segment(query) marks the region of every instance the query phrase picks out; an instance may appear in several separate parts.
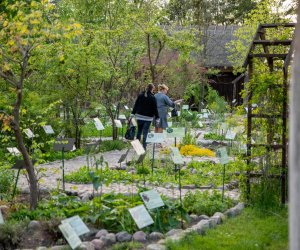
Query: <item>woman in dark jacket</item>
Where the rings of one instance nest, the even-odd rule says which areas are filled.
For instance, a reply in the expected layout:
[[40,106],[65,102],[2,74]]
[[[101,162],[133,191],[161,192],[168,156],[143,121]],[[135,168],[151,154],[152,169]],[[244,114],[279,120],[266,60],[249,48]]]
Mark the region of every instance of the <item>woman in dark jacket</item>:
[[149,131],[150,126],[153,119],[154,117],[157,121],[159,118],[156,100],[153,93],[154,93],[155,86],[153,84],[149,84],[146,89],[145,91],[144,91],[138,96],[131,114],[132,116],[135,115],[136,117],[137,122],[138,126],[137,139],[141,140],[141,136],[143,133],[143,139],[142,143],[145,150],[146,150],[146,141],[147,135]]

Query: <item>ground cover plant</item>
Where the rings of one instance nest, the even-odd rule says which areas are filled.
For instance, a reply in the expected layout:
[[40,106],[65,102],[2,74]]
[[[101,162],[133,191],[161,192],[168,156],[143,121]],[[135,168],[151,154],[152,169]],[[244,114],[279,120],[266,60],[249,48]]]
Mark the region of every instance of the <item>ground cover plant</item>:
[[[130,215],[127,209],[143,204],[140,196],[135,194],[127,196],[120,194],[109,193],[99,196],[88,202],[83,202],[77,197],[67,196],[64,194],[57,194],[40,202],[38,208],[34,211],[30,211],[24,204],[14,208],[14,210],[9,216],[7,223],[14,223],[15,221],[32,220],[51,220],[57,218],[61,219],[70,217],[78,214],[86,223],[94,227],[100,228],[104,228],[110,231],[115,232],[123,231],[132,232],[138,231],[138,229]],[[182,212],[184,221],[188,221],[188,217],[186,212],[180,205],[179,201],[173,201],[163,196],[162,197],[166,206],[160,208],[158,214],[156,210],[151,210],[149,211],[155,223],[143,230],[148,232],[155,231],[166,232],[171,229],[179,226]]]
[[[134,183],[138,183],[142,184],[146,181],[154,185],[173,184],[174,187],[178,186],[178,181],[174,171],[174,166],[171,161],[166,161],[163,163],[156,162],[152,176],[151,169],[151,164],[148,158],[148,162],[145,162],[143,166],[139,165],[134,166],[136,170],[135,172],[130,172],[125,169],[124,170],[110,169],[106,167],[97,170],[84,166],[76,171],[66,174],[65,179],[67,182],[76,183],[93,183],[89,172],[93,171],[95,175],[99,176],[103,184],[108,185],[113,182],[116,183],[123,183],[127,184]],[[197,187],[210,185],[212,187],[217,187],[222,185],[223,171],[223,165],[207,161],[191,161],[187,166],[182,168],[181,173],[181,181],[182,185],[194,185]],[[240,177],[239,173],[243,173],[245,167],[245,163],[241,161],[232,162],[226,165],[225,179],[225,184],[234,181],[238,181]]]
[[227,220],[225,223],[212,230],[208,231],[205,236],[201,236],[193,234],[189,235],[184,239],[179,242],[173,243],[167,243],[167,249],[172,250],[198,250],[200,245],[202,250],[239,250],[243,249],[252,250],[258,249],[281,250],[288,250],[288,218],[287,209],[285,208],[274,213],[270,213],[267,211],[262,212],[251,208],[246,208],[238,217]]

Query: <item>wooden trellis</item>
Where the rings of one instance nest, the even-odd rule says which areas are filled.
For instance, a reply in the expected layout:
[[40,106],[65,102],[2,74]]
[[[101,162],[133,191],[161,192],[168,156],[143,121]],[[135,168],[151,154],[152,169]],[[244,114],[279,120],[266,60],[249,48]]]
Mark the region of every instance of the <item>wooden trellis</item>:
[[[248,93],[247,132],[247,165],[249,166],[251,162],[253,148],[258,147],[264,147],[268,150],[281,150],[281,173],[279,177],[281,181],[281,203],[284,204],[287,199],[287,141],[287,129],[288,107],[288,68],[293,52],[292,40],[266,40],[266,30],[269,29],[283,28],[283,29],[296,27],[294,23],[290,23],[286,24],[263,24],[259,25],[253,40],[244,64],[245,69],[248,65],[248,73],[249,81],[253,76],[254,71],[253,58],[265,58],[265,60],[271,73],[274,69],[274,60],[283,60],[283,65],[282,69],[283,77],[282,89],[283,93],[282,109],[281,113],[274,114],[270,113],[266,114],[254,114],[252,108],[251,100],[253,95],[253,89],[251,85],[249,86]],[[252,139],[253,125],[252,120],[254,119],[277,119],[281,119],[282,125],[281,143],[277,144],[269,141],[265,144],[252,143]],[[287,46],[287,53],[278,54],[270,53],[270,46]],[[249,169],[247,172],[247,193],[249,198],[250,192],[250,183],[251,173]],[[262,46],[264,53],[255,53],[256,46]]]

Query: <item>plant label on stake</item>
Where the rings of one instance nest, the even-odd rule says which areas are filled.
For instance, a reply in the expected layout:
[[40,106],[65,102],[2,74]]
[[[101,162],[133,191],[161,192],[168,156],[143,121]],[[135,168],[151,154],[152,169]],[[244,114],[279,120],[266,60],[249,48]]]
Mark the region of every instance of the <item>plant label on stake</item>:
[[136,127],[137,125],[137,123],[134,117],[131,119],[131,121],[132,125]]
[[198,124],[201,129],[203,127],[203,123],[200,121],[198,121]]
[[129,110],[128,106],[126,105],[124,105],[125,110]]
[[182,110],[188,110],[189,109],[189,105],[183,105],[182,108]]
[[165,205],[164,204],[164,203],[160,196],[160,194],[155,190],[148,190],[150,191],[141,192],[140,195],[145,205],[148,209],[152,209],[157,208]]
[[74,138],[57,138],[55,142],[54,143],[53,147],[54,151],[61,151],[62,153],[62,172],[63,186],[63,190],[65,190],[64,172],[64,153],[65,151],[69,151],[73,150],[74,146],[75,140]]
[[157,133],[149,132],[146,139],[146,142],[151,143],[163,143],[165,140],[165,134],[161,133]]
[[220,159],[220,162],[223,166],[223,172],[222,189],[222,203],[224,199],[224,190],[225,174],[225,163],[226,165],[229,161],[229,159],[227,153],[226,147],[222,147],[217,150],[217,154]]
[[70,225],[74,230],[77,235],[80,236],[89,232],[90,231],[83,221],[82,220],[78,215],[62,220],[61,222],[62,224],[66,224],[66,223]]
[[225,136],[226,139],[230,140],[234,140],[235,136],[236,136],[236,133],[234,131],[230,130],[228,130]]
[[143,228],[150,225],[154,223],[153,219],[152,218],[146,209],[144,205],[140,205],[129,209],[128,210],[139,229]]
[[174,163],[174,164],[179,165],[183,165],[184,163],[183,159],[177,147],[171,147],[172,154],[171,155],[172,159]]
[[100,118],[94,118],[94,123],[95,125],[97,130],[100,131],[105,129],[102,123],[99,119]]
[[222,147],[217,150],[217,154],[219,158],[220,162],[220,164],[224,165],[228,163],[229,161],[228,155],[227,152],[226,147]]
[[6,149],[10,152],[8,153],[10,153],[16,156],[21,154],[19,150],[17,149],[19,148],[14,147],[10,147]]
[[44,126],[43,127],[43,128],[46,134],[54,134],[55,133],[51,125],[46,125]]
[[134,140],[130,142],[138,156],[145,154],[145,150],[142,145],[138,139]]
[[76,233],[74,229],[69,225],[71,224],[66,223],[64,224],[59,225],[59,228],[65,238],[72,249],[75,249],[80,246],[82,242],[81,241],[79,237]]
[[1,209],[0,210],[0,225],[3,224],[5,224],[4,221]]
[[208,113],[203,113],[203,118],[207,119],[208,117]]
[[118,163],[120,163],[124,162],[124,161],[126,158],[130,150],[129,148],[124,155],[123,153],[118,161]]
[[117,128],[122,128],[122,124],[120,120],[116,119],[115,118],[114,122]]
[[32,131],[28,128],[29,129],[25,129],[24,131],[28,138],[30,138],[30,139],[34,137],[35,136]]
[[187,130],[183,127],[177,127],[175,128],[167,128],[164,132],[167,138],[183,138],[185,135],[185,131]]
[[127,120],[126,116],[124,114],[120,114],[118,118],[120,120]]
[[170,121],[167,122],[168,126],[168,127],[172,127],[172,122]]

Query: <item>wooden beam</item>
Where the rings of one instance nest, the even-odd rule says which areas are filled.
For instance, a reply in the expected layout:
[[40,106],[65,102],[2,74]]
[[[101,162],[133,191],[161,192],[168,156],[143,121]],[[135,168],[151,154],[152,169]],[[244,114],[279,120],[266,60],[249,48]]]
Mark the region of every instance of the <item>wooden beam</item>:
[[293,40],[255,40],[252,42],[256,45],[267,45],[265,46],[270,45],[291,45],[292,41]]
[[263,118],[267,119],[274,118],[280,118],[283,116],[280,114],[252,114],[251,117],[254,118]]
[[249,54],[249,57],[252,58],[256,57],[259,58],[274,58],[285,59],[287,55],[288,54],[270,54],[264,53],[261,53],[257,54]]
[[255,144],[250,144],[251,147],[264,147],[269,149],[278,150],[283,148],[283,145],[279,144],[259,144],[253,143]]
[[296,23],[289,23],[281,24],[283,23],[279,23],[275,24],[261,24],[261,27],[264,28],[270,28],[285,27],[295,27],[296,25]]

